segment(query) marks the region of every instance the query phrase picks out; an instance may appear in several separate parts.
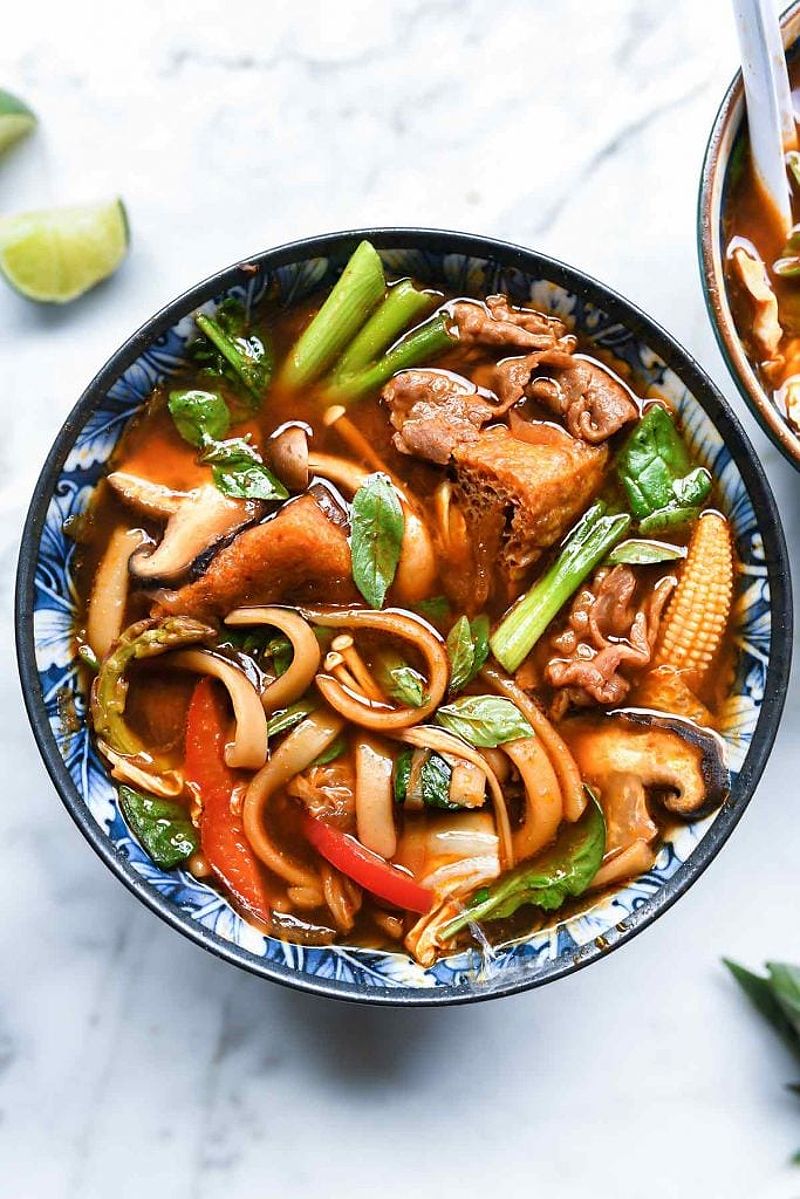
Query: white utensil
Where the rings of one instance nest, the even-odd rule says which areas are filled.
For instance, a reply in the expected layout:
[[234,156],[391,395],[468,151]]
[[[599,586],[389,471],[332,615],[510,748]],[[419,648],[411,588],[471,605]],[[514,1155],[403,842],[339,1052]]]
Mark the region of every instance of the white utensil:
[[779,19],[773,0],[734,0],[733,4],[740,45],[750,141],[756,171],[786,231],[792,226],[789,186],[785,161],[785,152],[797,148],[797,135]]

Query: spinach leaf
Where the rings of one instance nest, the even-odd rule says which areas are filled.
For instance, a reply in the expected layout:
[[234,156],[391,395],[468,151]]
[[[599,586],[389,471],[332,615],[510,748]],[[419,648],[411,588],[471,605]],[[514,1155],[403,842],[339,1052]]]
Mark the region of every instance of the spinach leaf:
[[224,400],[218,393],[195,389],[171,390],[168,401],[168,407],[178,431],[183,438],[193,446],[202,447],[207,441],[223,438],[227,435],[230,425],[230,412]]
[[449,810],[457,810],[458,806],[450,802],[449,796],[452,768],[445,759],[435,752],[431,752],[425,761],[421,769],[419,779],[422,800],[426,807]]
[[[425,751],[421,767],[413,774],[414,750],[403,750],[396,759],[394,771],[394,792],[395,802],[401,805],[412,800],[417,808],[421,802],[426,807],[448,810],[458,810],[458,806],[450,802],[449,796],[452,768],[445,758],[434,752]],[[416,751],[419,755],[424,751]]]
[[602,810],[591,792],[586,811],[577,823],[564,825],[555,842],[533,859],[521,862],[494,882],[474,893],[469,907],[442,929],[442,938],[449,939],[469,924],[485,920],[492,921],[510,916],[522,906],[528,904],[547,910],[556,910],[569,898],[578,896],[588,888],[601,864],[605,849],[606,827]]
[[464,696],[438,709],[434,718],[436,722],[476,747],[483,748],[495,747],[506,742],[532,736],[534,731],[513,702],[503,697],[491,695]]
[[268,501],[285,500],[289,493],[264,463],[259,453],[247,438],[234,438],[222,441],[206,440],[200,457],[201,461],[212,465],[212,473],[215,484],[220,491],[233,498],[254,499]]
[[312,700],[300,700],[284,709],[275,712],[270,718],[267,725],[268,737],[284,732],[298,724],[308,716],[315,709],[316,705]]
[[190,355],[203,369],[204,373],[236,383],[242,383],[255,401],[259,401],[270,383],[274,368],[274,361],[268,344],[258,336],[247,330],[247,316],[243,305],[230,297],[217,307],[214,317],[200,312],[196,317],[196,322],[204,337],[190,346]]
[[680,528],[695,521],[700,513],[699,507],[685,507],[676,504],[658,509],[639,521],[639,531],[644,534],[656,534]]
[[487,659],[489,650],[489,618],[485,615],[478,616],[471,623],[463,614],[451,628],[447,638],[447,648],[451,663],[450,692],[456,692],[460,690],[475,677]]
[[631,433],[619,453],[616,465],[618,474],[634,515],[641,520],[664,508],[696,506],[704,501],[712,487],[710,473],[701,467],[693,468],[689,453],[668,412],[662,406],[654,405],[648,409]]
[[426,680],[421,673],[409,665],[394,651],[384,650],[377,656],[376,671],[380,684],[389,696],[410,707],[420,707],[427,701]]
[[403,511],[395,488],[386,474],[371,475],[355,494],[351,510],[351,549],[353,578],[362,596],[372,608],[380,609],[395,575],[400,555],[404,529]]
[[608,555],[605,560],[608,565],[622,564],[643,565],[655,564],[668,561],[676,560],[686,557],[686,548],[656,541],[632,538],[618,544]]
[[155,864],[164,869],[171,869],[187,859],[198,847],[198,836],[185,808],[177,803],[152,797],[124,785],[119,787],[119,800],[124,817],[135,835]]

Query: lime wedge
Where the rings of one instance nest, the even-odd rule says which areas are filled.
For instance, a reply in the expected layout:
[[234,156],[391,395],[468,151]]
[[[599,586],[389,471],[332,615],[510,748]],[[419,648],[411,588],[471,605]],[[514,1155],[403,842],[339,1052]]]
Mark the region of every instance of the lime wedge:
[[33,112],[20,100],[8,92],[0,89],[0,154],[16,142],[31,132],[36,123],[36,118]]
[[128,224],[122,200],[117,199],[98,205],[69,207],[0,217],[0,271],[14,288],[28,298],[42,302],[65,303],[79,296],[115,271],[125,256],[128,246]]

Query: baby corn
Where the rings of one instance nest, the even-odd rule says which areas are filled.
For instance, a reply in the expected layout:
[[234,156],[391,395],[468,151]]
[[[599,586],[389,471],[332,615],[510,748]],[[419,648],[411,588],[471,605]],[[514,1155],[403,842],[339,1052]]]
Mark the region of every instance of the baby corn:
[[708,512],[699,520],[692,535],[687,558],[682,569],[678,585],[671,599],[663,620],[653,666],[667,665],[680,672],[689,687],[694,691],[701,685],[721,645],[731,609],[733,585],[733,555],[730,529],[727,521],[717,513]]

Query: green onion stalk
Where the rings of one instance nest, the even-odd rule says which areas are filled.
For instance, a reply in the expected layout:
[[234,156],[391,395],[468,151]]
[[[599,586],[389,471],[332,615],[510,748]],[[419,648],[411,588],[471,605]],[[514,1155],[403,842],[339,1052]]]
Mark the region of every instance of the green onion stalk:
[[610,515],[604,502],[598,501],[585,514],[570,535],[554,563],[506,615],[490,639],[491,648],[498,661],[510,673],[516,671],[556,615],[588,575],[630,528],[631,518],[626,512]]
[[333,380],[340,380],[359,372],[373,363],[399,336],[402,332],[424,315],[428,314],[435,305],[437,299],[433,293],[418,290],[409,279],[404,279],[390,287],[385,299],[373,313],[340,358],[333,372]]
[[333,381],[328,393],[329,398],[338,403],[347,404],[382,386],[398,371],[417,366],[441,354],[455,344],[445,313],[437,313],[429,320],[411,331],[398,341],[375,362],[359,371],[344,378],[338,377]]
[[367,241],[362,241],[354,251],[343,272],[322,306],[297,341],[288,355],[279,380],[285,387],[295,390],[312,383],[333,365],[374,310],[385,297],[386,284],[381,261],[374,247]]

